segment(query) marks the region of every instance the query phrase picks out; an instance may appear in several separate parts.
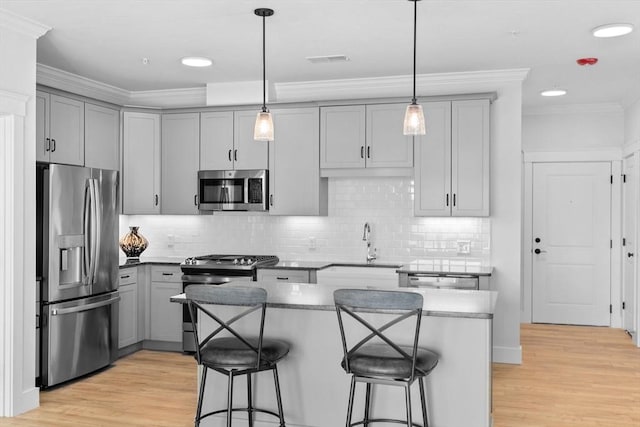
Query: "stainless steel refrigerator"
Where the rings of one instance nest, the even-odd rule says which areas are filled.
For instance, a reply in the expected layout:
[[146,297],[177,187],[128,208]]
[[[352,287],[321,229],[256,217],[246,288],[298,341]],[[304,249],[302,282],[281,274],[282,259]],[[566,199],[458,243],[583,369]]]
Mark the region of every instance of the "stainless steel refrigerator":
[[52,164],[37,166],[37,274],[40,285],[40,359],[40,383],[42,387],[49,387],[89,373],[109,365],[117,358],[118,344],[118,243],[118,171]]

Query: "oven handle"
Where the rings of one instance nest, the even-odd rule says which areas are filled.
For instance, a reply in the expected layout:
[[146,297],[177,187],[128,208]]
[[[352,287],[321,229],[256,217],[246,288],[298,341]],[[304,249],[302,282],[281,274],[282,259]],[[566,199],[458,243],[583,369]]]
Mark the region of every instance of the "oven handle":
[[204,275],[183,275],[182,280],[183,284],[220,284],[227,283],[233,281],[252,281],[254,277],[250,276],[231,276],[215,275],[208,274]]

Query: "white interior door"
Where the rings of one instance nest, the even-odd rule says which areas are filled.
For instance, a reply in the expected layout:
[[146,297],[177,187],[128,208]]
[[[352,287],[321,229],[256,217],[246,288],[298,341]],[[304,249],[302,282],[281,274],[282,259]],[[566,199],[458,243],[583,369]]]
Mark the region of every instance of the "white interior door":
[[638,178],[636,160],[633,155],[624,159],[624,169],[625,181],[623,187],[623,285],[623,300],[624,304],[623,317],[623,328],[631,333],[635,333],[635,300],[637,269],[636,255],[637,217],[637,199],[636,194],[637,188],[636,181]]
[[533,303],[532,310],[534,322],[567,324],[608,326],[610,322],[610,245],[611,165],[606,162],[588,163],[539,163],[533,165],[533,261]]

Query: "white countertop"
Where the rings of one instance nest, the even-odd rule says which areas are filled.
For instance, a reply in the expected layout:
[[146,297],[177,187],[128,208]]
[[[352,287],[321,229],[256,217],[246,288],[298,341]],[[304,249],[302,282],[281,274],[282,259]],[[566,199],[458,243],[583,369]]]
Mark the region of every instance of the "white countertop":
[[[431,316],[472,318],[493,318],[498,294],[494,291],[461,290],[453,289],[396,288],[395,290],[420,293],[424,297],[423,314]],[[322,284],[316,284],[266,281],[257,281],[249,285],[264,288],[267,292],[267,306],[275,308],[325,310],[335,310],[333,298],[333,292],[337,289],[344,288],[344,286],[334,286]],[[219,286],[240,287],[246,287],[248,282],[232,282]],[[174,302],[184,302],[186,297],[182,294],[170,298]],[[387,288],[383,290],[392,290]]]

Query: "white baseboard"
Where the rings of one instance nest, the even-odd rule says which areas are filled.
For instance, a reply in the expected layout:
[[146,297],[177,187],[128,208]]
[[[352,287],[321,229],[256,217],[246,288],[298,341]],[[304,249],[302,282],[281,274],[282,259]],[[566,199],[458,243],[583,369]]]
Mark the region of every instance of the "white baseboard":
[[495,363],[518,364],[522,364],[522,346],[514,347],[493,346],[493,362]]
[[15,411],[11,416],[16,416],[39,407],[39,394],[40,390],[38,387],[34,387],[24,391],[20,397],[18,406],[16,405]]

